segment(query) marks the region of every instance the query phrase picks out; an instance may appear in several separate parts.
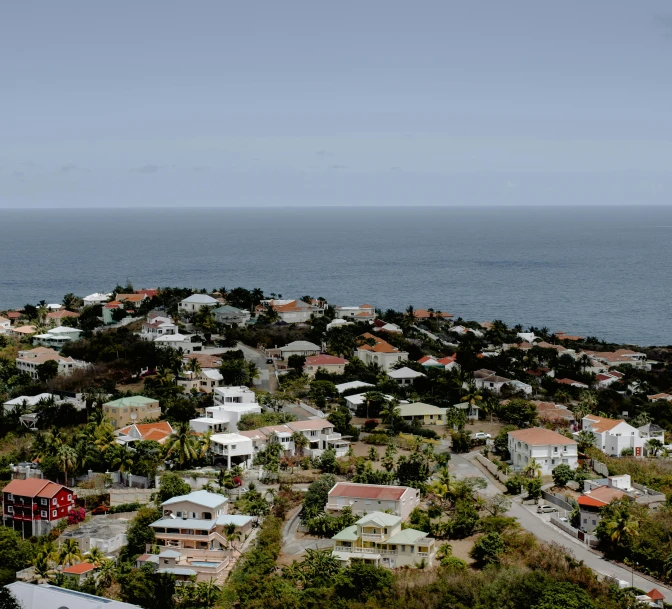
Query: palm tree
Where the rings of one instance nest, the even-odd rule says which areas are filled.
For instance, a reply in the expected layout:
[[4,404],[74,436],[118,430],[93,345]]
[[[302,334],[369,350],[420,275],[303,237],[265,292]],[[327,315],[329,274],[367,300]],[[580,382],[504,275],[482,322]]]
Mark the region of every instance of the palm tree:
[[83,556],[76,540],[72,539],[68,539],[60,546],[59,557],[59,564],[64,566],[82,562]]
[[67,477],[68,471],[73,469],[76,465],[77,461],[77,453],[73,448],[64,444],[59,448],[56,456],[61,465],[64,475],[66,485],[68,484]]
[[535,458],[530,458],[527,464],[523,470],[523,472],[527,477],[534,478],[542,476],[542,466],[537,462]]
[[174,376],[171,371],[167,368],[161,368],[157,370],[155,380],[159,386],[164,387],[172,385],[174,382]]
[[302,433],[298,431],[294,431],[291,438],[294,444],[296,450],[300,456],[303,456],[305,448],[311,443],[306,436]]
[[201,459],[205,458],[210,452],[212,431],[207,431],[198,438],[197,445],[196,450],[197,448],[198,457]]
[[584,453],[589,448],[595,445],[595,438],[594,434],[590,431],[586,430],[581,430],[576,436],[578,443],[578,447],[580,452]]
[[186,369],[192,373],[193,378],[196,378],[202,372],[202,368],[200,362],[195,358],[191,358],[187,364]]
[[110,559],[103,559],[100,563],[96,576],[95,575],[97,584],[100,588],[106,589],[110,587],[115,579],[116,573],[116,565],[114,561]]
[[189,426],[189,422],[181,422],[178,426],[177,431],[171,435],[165,445],[165,451],[164,456],[166,459],[176,455],[181,466],[190,461],[196,460],[198,456],[197,450],[194,445],[194,436]]
[[215,606],[221,596],[222,588],[214,583],[212,579],[206,582],[200,582],[196,584],[194,594],[194,599],[196,602],[198,607],[202,607],[208,609]]
[[382,406],[380,410],[380,415],[383,422],[392,422],[397,419],[400,415],[400,410],[398,401],[395,399],[393,400],[387,400]]
[[134,461],[134,453],[125,446],[116,444],[111,447],[109,457],[107,451],[105,457],[109,459],[110,468],[124,473],[128,471],[132,468]]
[[473,406],[479,405],[483,400],[483,398],[474,384],[470,384],[467,390],[467,394],[461,398],[463,403],[467,403]]
[[33,567],[38,579],[38,584],[48,581],[50,574],[51,576],[52,570],[49,561],[46,555],[41,553],[36,556],[33,562]]
[[650,451],[654,457],[657,456],[658,452],[662,450],[664,447],[663,443],[659,439],[653,438],[649,439],[646,445],[648,451]]
[[100,566],[105,559],[105,555],[100,548],[92,547],[86,555],[85,558],[85,562],[92,564],[97,567]]
[[617,545],[621,545],[621,541],[629,538],[638,536],[638,528],[639,524],[637,520],[631,516],[628,510],[619,510],[606,525],[607,531],[609,532],[611,541]]

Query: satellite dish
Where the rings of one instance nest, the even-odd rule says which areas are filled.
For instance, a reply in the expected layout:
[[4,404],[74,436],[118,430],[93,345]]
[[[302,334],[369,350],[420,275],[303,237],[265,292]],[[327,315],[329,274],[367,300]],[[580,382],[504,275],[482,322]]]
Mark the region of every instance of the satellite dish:
[[137,418],[137,413],[133,412],[130,415],[130,417],[134,422]]

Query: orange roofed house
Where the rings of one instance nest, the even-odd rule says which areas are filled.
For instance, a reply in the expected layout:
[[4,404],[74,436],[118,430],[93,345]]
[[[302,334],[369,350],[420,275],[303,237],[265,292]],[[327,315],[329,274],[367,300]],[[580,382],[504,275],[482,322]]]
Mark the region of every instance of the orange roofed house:
[[543,474],[550,474],[557,465],[568,464],[572,469],[576,469],[578,462],[577,442],[563,435],[547,429],[537,427],[508,432],[508,447],[513,465],[514,471],[522,471],[533,458]]
[[338,319],[352,319],[360,321],[370,321],[374,320],[376,316],[374,307],[369,304],[364,304],[357,306],[338,306],[334,308],[335,316]]
[[272,308],[278,315],[280,320],[288,324],[297,323],[305,323],[309,322],[312,316],[320,317],[324,315],[324,309],[319,305],[298,300],[282,300],[276,299],[274,300],[265,300],[261,302],[260,309],[265,310]]
[[381,367],[385,372],[389,372],[398,361],[408,361],[408,353],[401,351],[381,338],[370,333],[365,333],[359,337],[360,344],[357,349],[356,356],[366,364],[374,363]]
[[445,320],[453,317],[454,315],[440,311],[432,311],[424,309],[417,309],[413,312],[415,319],[419,320],[430,319],[430,318],[443,319]]
[[13,480],[3,488],[3,521],[5,525],[22,532],[23,537],[44,535],[50,532],[54,525],[63,518],[67,517],[68,512],[75,507],[76,496],[71,488],[43,479],[29,478],[25,480]]
[[375,511],[389,512],[400,517],[405,520],[409,517],[412,510],[419,506],[420,500],[419,490],[410,487],[352,483],[346,482],[339,482],[329,491],[326,512],[340,512],[345,507],[350,507],[354,514],[361,515]]
[[168,421],[156,421],[158,422],[132,424],[118,429],[114,433],[117,437],[116,442],[120,444],[129,444],[136,441],[145,441],[152,440],[162,444],[172,435],[173,429]]

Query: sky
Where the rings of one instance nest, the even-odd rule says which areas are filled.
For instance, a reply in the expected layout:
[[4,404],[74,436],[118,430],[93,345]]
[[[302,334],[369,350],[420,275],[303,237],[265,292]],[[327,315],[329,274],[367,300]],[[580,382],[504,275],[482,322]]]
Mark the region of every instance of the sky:
[[0,208],[169,206],[560,205],[669,204],[672,187],[672,6],[668,0],[506,0],[429,0],[249,1],[117,0],[109,2],[35,0],[2,3],[0,22]]

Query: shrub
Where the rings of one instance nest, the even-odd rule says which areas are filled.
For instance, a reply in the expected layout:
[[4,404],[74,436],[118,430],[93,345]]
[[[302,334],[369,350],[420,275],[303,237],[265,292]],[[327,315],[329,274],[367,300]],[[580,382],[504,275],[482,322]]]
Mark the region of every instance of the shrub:
[[122,513],[127,512],[131,512],[139,510],[143,505],[137,502],[132,503],[128,503],[110,507],[108,514]]
[[376,445],[380,446],[384,446],[388,444],[390,440],[390,436],[382,431],[378,431],[368,435],[363,441],[368,444]]
[[499,564],[500,555],[505,551],[505,544],[504,540],[500,534],[495,532],[491,532],[479,537],[474,544],[469,554],[480,566],[485,566],[491,564]]
[[373,419],[370,419],[365,421],[364,426],[364,431],[369,433],[375,429],[379,424],[377,420]]
[[555,486],[560,487],[565,487],[569,481],[574,480],[574,472],[568,464],[560,464],[552,470],[553,481]]
[[74,508],[68,513],[67,518],[67,522],[68,526],[76,525],[84,521],[86,517],[86,513],[84,508]]

